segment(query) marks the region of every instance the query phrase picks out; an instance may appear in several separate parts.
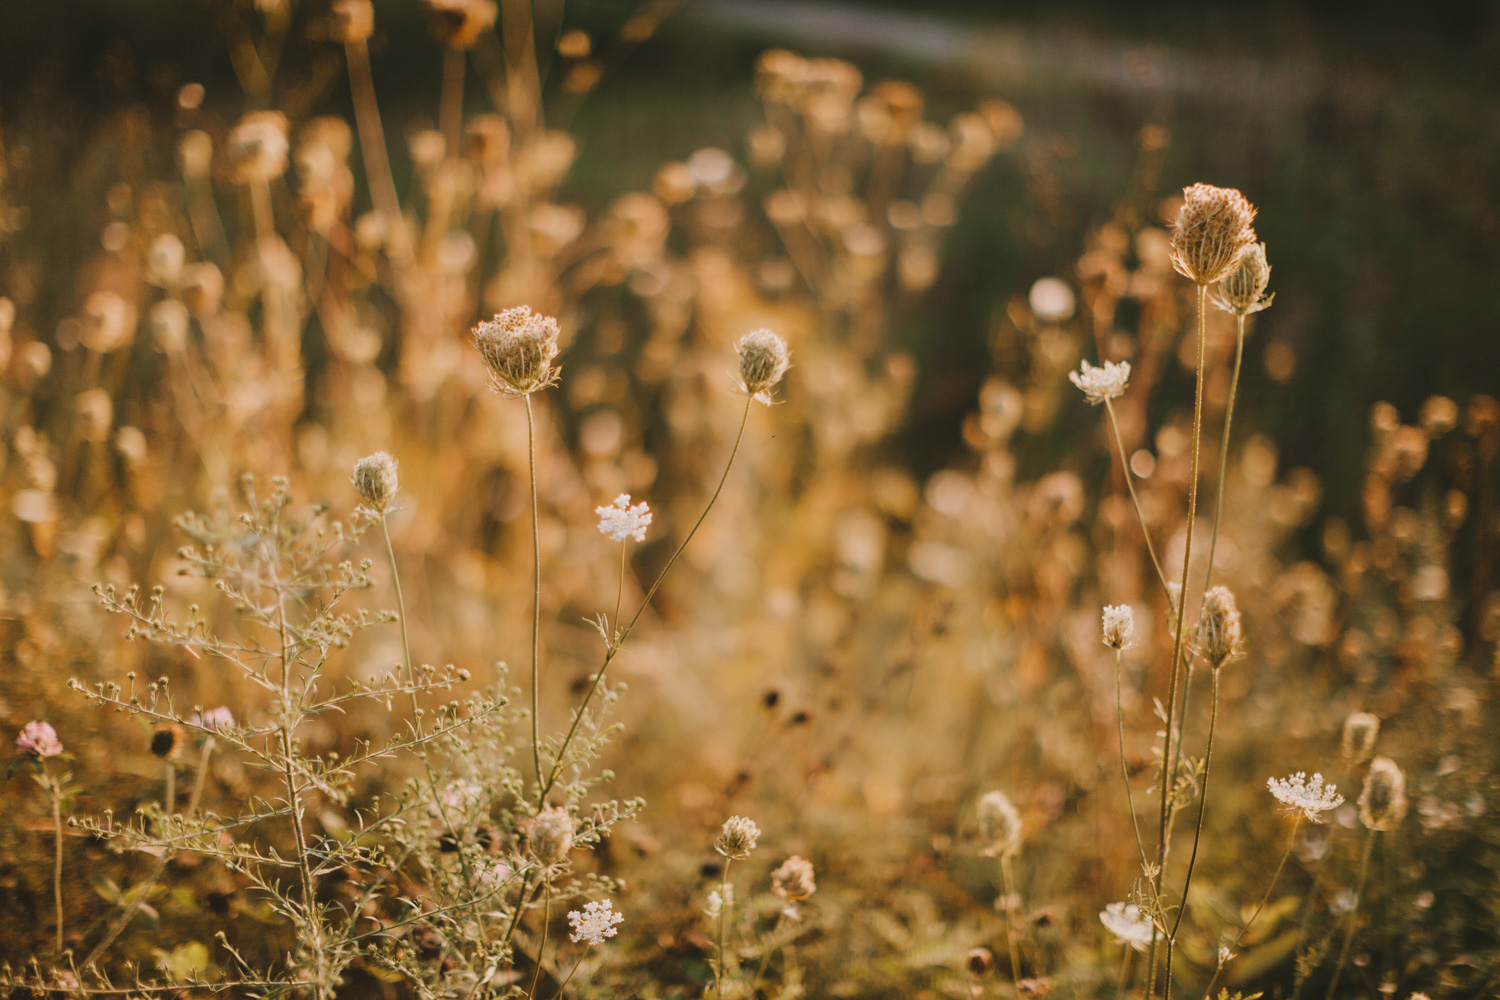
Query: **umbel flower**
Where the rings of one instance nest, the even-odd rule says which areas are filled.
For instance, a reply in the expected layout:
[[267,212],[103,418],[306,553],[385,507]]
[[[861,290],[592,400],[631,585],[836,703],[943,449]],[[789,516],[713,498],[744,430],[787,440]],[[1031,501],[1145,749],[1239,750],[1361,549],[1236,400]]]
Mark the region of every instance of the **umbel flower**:
[[556,319],[532,312],[529,307],[523,305],[498,313],[490,320],[480,322],[473,330],[475,344],[490,371],[492,388],[501,393],[524,395],[543,389],[555,383],[558,374],[550,365],[559,352],[558,338],[560,332]]
[[1117,606],[1104,606],[1102,614],[1102,640],[1105,645],[1116,650],[1121,650],[1129,646],[1134,627],[1133,610],[1128,604]]
[[1152,924],[1136,904],[1123,902],[1116,902],[1107,905],[1099,915],[1101,921],[1109,932],[1116,938],[1117,942],[1131,947],[1143,953],[1152,941]]
[[1171,240],[1171,260],[1177,272],[1201,285],[1209,285],[1221,280],[1236,268],[1245,249],[1256,241],[1252,223],[1257,212],[1239,190],[1199,183],[1184,189],[1184,202],[1173,228]]
[[715,850],[730,860],[741,860],[748,857],[756,846],[760,832],[755,822],[743,816],[735,816],[728,819],[724,824],[720,835],[715,842]]
[[771,401],[769,393],[783,377],[790,366],[790,355],[785,341],[769,329],[759,329],[743,336],[735,345],[738,357],[738,387],[751,397],[769,405]]
[[1214,586],[1205,595],[1199,630],[1199,642],[1205,656],[1212,667],[1216,670],[1220,668],[1230,659],[1239,655],[1242,641],[1242,630],[1241,617],[1232,592],[1224,586]]
[[1322,814],[1336,808],[1344,802],[1344,797],[1338,793],[1335,785],[1329,784],[1325,786],[1322,774],[1316,773],[1309,780],[1303,772],[1298,772],[1284,779],[1270,778],[1267,784],[1272,795],[1293,813],[1300,812],[1311,822],[1323,823]]
[[613,912],[611,899],[587,903],[582,911],[570,911],[568,915],[569,924],[573,929],[570,939],[575,943],[586,942],[590,945],[602,944],[605,940],[617,934],[617,925],[623,922],[624,914]]
[[1265,295],[1271,269],[1266,258],[1265,242],[1250,244],[1242,254],[1238,268],[1227,275],[1219,282],[1213,297],[1216,306],[1222,310],[1242,317],[1260,311],[1270,306],[1275,294]]
[[1020,849],[1023,833],[1021,818],[1016,808],[1002,791],[991,791],[982,796],[978,805],[978,815],[981,837],[987,843],[986,854],[1011,855]]
[[1388,758],[1382,756],[1372,759],[1358,803],[1360,819],[1366,827],[1374,831],[1388,831],[1395,828],[1406,815],[1408,804],[1405,792],[1405,781],[1404,774],[1398,765]]
[[1085,394],[1087,401],[1093,406],[1121,396],[1127,386],[1131,370],[1129,362],[1124,361],[1116,363],[1107,361],[1100,367],[1095,367],[1085,360],[1081,362],[1079,371],[1069,373],[1069,380]]
[[25,725],[15,741],[16,749],[21,755],[38,760],[63,754],[63,747],[53,727],[45,721],[32,721]]
[[638,542],[644,541],[646,531],[652,520],[652,515],[646,502],[631,506],[629,494],[618,495],[611,505],[597,507],[595,513],[600,517],[599,530],[614,540],[623,541],[628,537],[632,537]]
[[385,514],[398,491],[397,462],[386,452],[380,451],[359,460],[354,464],[351,481],[365,505],[378,514]]

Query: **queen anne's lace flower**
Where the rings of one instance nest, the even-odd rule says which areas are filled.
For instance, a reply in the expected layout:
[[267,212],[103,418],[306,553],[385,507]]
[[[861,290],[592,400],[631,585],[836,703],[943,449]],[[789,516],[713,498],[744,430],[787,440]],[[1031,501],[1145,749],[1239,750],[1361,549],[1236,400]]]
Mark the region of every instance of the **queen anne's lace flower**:
[[1129,362],[1123,361],[1118,363],[1106,361],[1101,367],[1095,367],[1085,360],[1081,362],[1080,371],[1068,373],[1070,381],[1084,393],[1089,403],[1095,405],[1121,396],[1126,388],[1131,370]]
[[646,502],[631,506],[629,494],[621,494],[614,500],[612,505],[597,507],[595,512],[600,517],[599,530],[616,541],[622,541],[631,536],[638,542],[644,541],[646,531],[652,520],[652,515]]
[[1344,798],[1332,784],[1325,785],[1321,773],[1315,773],[1309,780],[1303,772],[1298,772],[1284,779],[1268,778],[1268,787],[1272,795],[1292,812],[1301,812],[1306,818],[1315,823],[1323,822],[1322,814],[1336,808],[1344,802]]
[[574,929],[570,939],[575,943],[586,942],[590,945],[602,944],[604,940],[617,934],[616,926],[624,921],[623,914],[612,911],[612,901],[608,899],[587,903],[582,911],[571,911],[568,915],[569,924]]
[[1136,904],[1123,902],[1110,903],[1099,915],[1101,921],[1118,942],[1129,946],[1144,953],[1152,937],[1152,924]]

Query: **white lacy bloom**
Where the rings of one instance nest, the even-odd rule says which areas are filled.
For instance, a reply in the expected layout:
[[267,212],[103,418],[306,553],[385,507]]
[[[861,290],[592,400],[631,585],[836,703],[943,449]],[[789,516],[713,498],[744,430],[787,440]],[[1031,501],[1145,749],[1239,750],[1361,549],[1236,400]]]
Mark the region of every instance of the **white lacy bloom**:
[[652,520],[652,515],[646,501],[631,507],[629,494],[621,494],[616,498],[611,506],[601,506],[596,508],[596,514],[600,516],[599,530],[617,541],[622,541],[631,536],[638,542],[644,541],[646,531]]
[[1081,362],[1080,371],[1068,373],[1070,381],[1084,393],[1090,404],[1098,404],[1110,399],[1118,398],[1125,390],[1131,371],[1129,362],[1104,362],[1103,367],[1096,367],[1085,361]]
[[[720,914],[723,908],[725,901],[718,890],[713,890],[708,895],[705,908],[705,913],[711,918],[717,918]],[[732,896],[732,886],[728,886],[726,895]]]
[[570,939],[575,943],[586,942],[591,945],[601,944],[604,940],[617,934],[616,926],[624,920],[623,914],[612,911],[612,901],[608,899],[587,903],[582,911],[571,911],[568,915],[570,926],[574,929]]
[[1129,646],[1134,624],[1132,608],[1127,604],[1117,606],[1104,606],[1102,614],[1102,641],[1108,647],[1119,650]]
[[1153,928],[1151,922],[1142,912],[1138,906],[1132,903],[1117,902],[1109,904],[1099,915],[1101,921],[1119,943],[1128,945],[1138,951],[1144,952],[1151,941]]
[[1309,780],[1303,771],[1284,779],[1268,778],[1268,788],[1274,797],[1294,812],[1300,811],[1313,823],[1323,823],[1322,813],[1333,810],[1344,802],[1344,797],[1337,793],[1336,786],[1331,784],[1325,785],[1321,773],[1315,773]]

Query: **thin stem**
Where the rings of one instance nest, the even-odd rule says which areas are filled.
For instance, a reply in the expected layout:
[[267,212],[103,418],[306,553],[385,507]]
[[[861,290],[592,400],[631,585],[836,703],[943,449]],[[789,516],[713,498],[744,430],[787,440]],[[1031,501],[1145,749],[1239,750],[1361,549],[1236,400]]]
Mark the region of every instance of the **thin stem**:
[[[766,947],[763,951],[762,957],[754,979],[750,982],[750,997],[754,997],[759,988],[760,983],[767,969],[772,952],[772,948]],[[786,915],[786,909],[780,910],[775,923],[768,937],[774,939],[781,929],[784,923]]]
[[447,159],[456,159],[459,154],[466,56],[464,50],[454,47],[448,47],[444,55],[440,112],[440,123],[445,140]]
[[53,780],[43,763],[43,770],[49,794],[53,824],[55,857],[54,862],[53,882],[56,922],[56,949],[59,956],[64,952],[64,915],[62,894],[63,842],[63,829],[61,817],[61,806],[62,790],[60,785]]
[[1122,471],[1131,500],[1139,521],[1145,543],[1159,581],[1170,604],[1175,604],[1163,570],[1154,547],[1144,516],[1144,512],[1136,491],[1117,418],[1110,399],[1106,398],[1104,403],[1122,464]]
[[1215,504],[1207,573],[1205,581],[1205,594],[1211,583],[1222,512],[1227,461],[1232,421],[1243,357],[1245,317],[1239,314],[1238,323],[1236,351],[1229,394],[1226,406],[1219,459]]
[[[540,570],[539,508],[535,451],[535,438],[534,417],[530,394],[525,394],[523,398],[525,403],[528,433],[528,456],[533,536],[534,571],[533,576],[533,611],[531,682],[531,716],[534,765],[538,783],[542,783],[539,710],[539,649],[541,581]],[[538,802],[546,795],[544,791]]]
[[697,520],[656,578],[630,620],[606,651],[603,663],[594,678],[574,716],[569,729],[555,756],[551,771],[538,797],[539,808],[545,801],[545,797],[555,784],[562,768],[566,753],[582,722],[585,710],[599,687],[606,671],[649,604],[665,578],[703,523],[716,502],[726,482],[744,435],[753,398],[747,397],[739,427],[730,455],[715,491]]
[[[1295,814],[1293,827],[1289,835],[1286,847],[1271,881],[1253,913],[1244,924],[1228,948],[1231,957],[1243,938],[1265,907],[1278,881],[1291,852],[1303,815],[1300,811]],[[1212,1000],[1214,988],[1226,964],[1220,963],[1204,994],[1205,998]]]
[[1123,953],[1121,967],[1117,989],[1117,997],[1123,999],[1125,995],[1129,962],[1133,949],[1129,944],[1122,946]]
[[1376,831],[1372,829],[1368,834],[1363,852],[1354,902],[1349,915],[1349,921],[1330,985],[1325,1000],[1333,1000],[1340,977],[1347,960],[1348,954],[1356,928],[1359,908],[1368,874],[1370,860]]
[[380,522],[391,572],[391,578],[397,601],[400,628],[404,659],[413,712],[413,721],[418,739],[422,734],[422,726],[416,691],[416,682],[408,634],[407,618],[400,576],[386,517],[381,513]]
[[1166,997],[1170,1000],[1171,988],[1171,972],[1176,935],[1189,905],[1189,891],[1196,863],[1206,809],[1208,784],[1211,766],[1211,759],[1219,705],[1219,684],[1221,669],[1215,668],[1212,674],[1212,702],[1209,733],[1204,760],[1204,773],[1200,796],[1200,806],[1189,863],[1183,886],[1181,904],[1177,912],[1172,930],[1167,940],[1167,951],[1164,987]]
[[1122,692],[1123,650],[1117,649],[1117,726],[1122,774],[1133,830],[1143,869],[1148,865],[1147,857],[1144,848],[1136,812],[1133,802],[1133,794],[1126,760],[1123,731],[1123,697]]
[[628,537],[622,540],[619,582],[617,593],[617,600],[613,618],[611,620],[613,628],[618,629],[620,612],[623,595],[623,587],[626,569],[626,555],[628,547]]
[[721,877],[719,922],[717,946],[717,961],[715,971],[715,989],[716,997],[723,998],[724,953],[727,919],[731,904],[729,893],[728,873],[732,859],[726,857]]
[[562,996],[568,984],[576,973],[592,947],[592,942],[588,942],[574,965],[560,985],[554,1000]]
[[544,883],[544,907],[540,943],[537,950],[533,978],[528,994],[529,997],[535,1000],[548,935],[550,920],[550,904],[551,890],[550,879]]
[[[351,40],[344,46],[363,161],[372,199],[378,211],[386,217],[389,234],[389,250],[399,273],[404,270],[412,255],[411,245],[392,176],[370,65],[368,49],[365,40]],[[397,281],[398,299],[404,300],[403,282]]]
[[1004,852],[1000,858],[1003,890],[1005,894],[1005,916],[1007,940],[1013,983],[1017,991],[1017,996],[1020,996],[1018,948],[1014,931],[1014,921],[1011,911],[1013,884],[1009,852]]

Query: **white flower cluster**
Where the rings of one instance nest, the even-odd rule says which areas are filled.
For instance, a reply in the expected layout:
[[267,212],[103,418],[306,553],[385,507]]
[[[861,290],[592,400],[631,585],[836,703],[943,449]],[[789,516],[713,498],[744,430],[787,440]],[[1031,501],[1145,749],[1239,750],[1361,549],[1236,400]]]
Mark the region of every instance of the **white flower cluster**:
[[1309,780],[1303,772],[1298,772],[1285,779],[1270,778],[1267,783],[1271,794],[1293,812],[1301,811],[1306,818],[1315,823],[1323,822],[1322,813],[1333,810],[1344,802],[1344,797],[1337,793],[1336,786],[1331,784],[1325,785],[1321,773],[1315,773]]
[[623,914],[612,911],[612,901],[608,899],[587,903],[582,911],[571,911],[568,915],[569,924],[574,929],[570,939],[575,943],[586,942],[590,945],[602,944],[604,940],[617,934],[616,926],[624,920]]
[[1151,942],[1152,934],[1152,923],[1134,903],[1117,902],[1109,904],[1099,915],[1101,921],[1109,932],[1121,943],[1143,952]]
[[1129,646],[1134,625],[1133,610],[1128,604],[1117,606],[1104,606],[1102,614],[1102,641],[1108,647],[1119,650]]
[[599,530],[616,541],[623,541],[628,537],[633,537],[638,543],[644,540],[646,531],[652,520],[652,515],[646,501],[631,507],[629,494],[621,494],[614,500],[612,505],[596,507],[596,514],[600,517]]
[[1124,361],[1117,363],[1105,361],[1102,367],[1095,367],[1085,360],[1081,362],[1080,371],[1068,373],[1070,381],[1083,392],[1090,404],[1098,404],[1122,395],[1127,385],[1131,370],[1129,362]]

